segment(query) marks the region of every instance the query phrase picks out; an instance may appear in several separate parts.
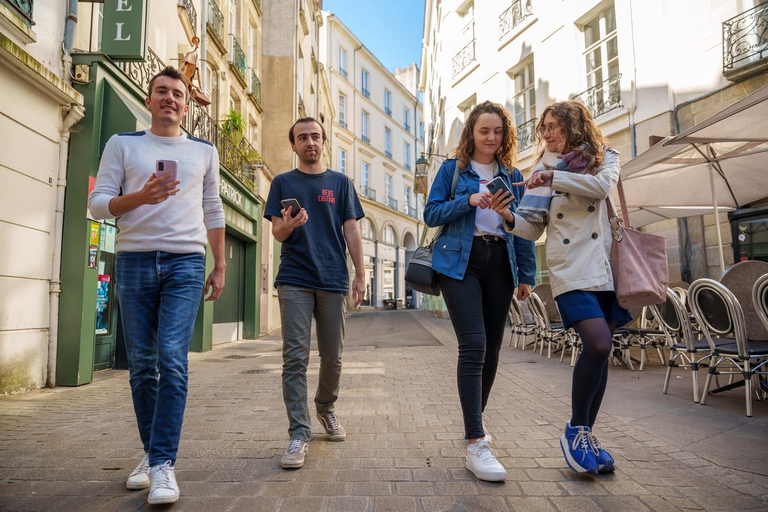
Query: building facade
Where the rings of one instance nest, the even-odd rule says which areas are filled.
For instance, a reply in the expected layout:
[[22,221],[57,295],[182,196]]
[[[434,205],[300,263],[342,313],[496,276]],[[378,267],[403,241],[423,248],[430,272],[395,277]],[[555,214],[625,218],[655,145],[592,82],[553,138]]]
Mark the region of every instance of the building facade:
[[[626,163],[661,137],[677,134],[766,83],[766,40],[759,32],[764,22],[768,4],[750,0],[652,0],[644,3],[631,0],[507,0],[499,3],[468,0],[426,1],[423,39],[421,85],[424,92],[428,153],[446,154],[455,147],[467,114],[476,103],[489,99],[506,105],[513,114],[521,146],[517,166],[527,175],[537,155],[535,125],[543,108],[554,102],[574,98],[586,103],[601,130]],[[656,223],[644,229],[667,236],[671,281],[720,276],[714,215]],[[538,243],[539,282],[547,282],[547,270],[542,239]],[[441,159],[432,158],[429,175],[434,176]],[[734,253],[726,253],[726,264],[734,263]],[[727,214],[721,214],[719,222],[729,224]],[[726,224],[722,233],[732,233]]]
[[3,91],[0,97],[0,192],[0,394],[41,387],[55,381],[55,368],[64,195],[67,178],[67,155],[71,130],[83,117],[83,96],[72,87],[69,78],[71,44],[63,44],[75,25],[66,23],[67,4],[64,0],[54,0],[47,2],[0,1],[0,81]]
[[329,143],[332,156],[332,168],[349,176],[354,182],[366,214],[360,225],[364,248],[366,293],[362,305],[376,307],[393,307],[416,306],[418,298],[405,284],[404,275],[407,262],[417,246],[422,225],[423,200],[414,191],[415,163],[423,151],[424,129],[422,107],[417,91],[418,69],[415,64],[391,73],[333,13],[324,11],[320,40],[320,59],[328,71],[330,93],[336,113],[330,125]]

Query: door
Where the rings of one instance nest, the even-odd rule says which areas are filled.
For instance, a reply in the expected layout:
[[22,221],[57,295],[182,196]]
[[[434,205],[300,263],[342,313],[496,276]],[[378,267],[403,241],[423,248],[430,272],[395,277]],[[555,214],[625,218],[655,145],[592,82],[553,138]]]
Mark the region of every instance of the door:
[[[95,263],[98,270],[94,362],[94,371],[104,370],[115,368],[115,362],[117,322],[117,309],[115,305],[114,275],[115,261],[115,238],[117,231],[117,226],[103,223],[99,226],[98,257]],[[96,249],[92,244],[92,250]]]
[[228,234],[225,239],[225,253],[226,263],[225,286],[221,296],[214,304],[213,327],[213,344],[222,343],[242,339],[244,316],[244,297],[245,285],[244,278],[245,250],[245,242]]

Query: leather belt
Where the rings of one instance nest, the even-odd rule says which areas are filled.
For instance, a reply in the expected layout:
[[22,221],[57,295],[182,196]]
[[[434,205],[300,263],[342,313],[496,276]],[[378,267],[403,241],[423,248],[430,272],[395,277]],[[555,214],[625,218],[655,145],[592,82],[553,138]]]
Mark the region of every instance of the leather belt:
[[504,236],[496,235],[482,235],[478,236],[474,236],[474,239],[478,240],[482,240],[488,242],[506,242],[506,238]]

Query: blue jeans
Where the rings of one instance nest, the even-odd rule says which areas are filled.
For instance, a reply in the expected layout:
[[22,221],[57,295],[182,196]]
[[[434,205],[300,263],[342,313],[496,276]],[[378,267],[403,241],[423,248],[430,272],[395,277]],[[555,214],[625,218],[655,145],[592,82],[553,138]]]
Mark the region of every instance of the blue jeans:
[[459,280],[440,274],[441,289],[458,341],[458,351],[457,382],[465,429],[465,439],[475,439],[484,437],[482,418],[496,375],[507,317],[515,287],[508,254],[505,242],[488,242],[474,238],[464,279]]
[[188,363],[187,354],[204,283],[205,269],[205,257],[201,254],[175,254],[157,251],[153,252],[119,252],[116,259],[116,285],[129,365],[131,392],[141,440],[151,466],[176,460],[188,389]]
[[316,320],[317,341],[320,364],[318,386],[314,400],[317,413],[332,412],[338,396],[342,365],[343,342],[345,330],[345,294],[284,284],[277,287],[280,308],[283,340],[283,367],[282,378],[283,396],[289,421],[289,434],[292,439],[310,440],[311,426],[308,404],[308,390],[306,373],[309,362],[312,318]]

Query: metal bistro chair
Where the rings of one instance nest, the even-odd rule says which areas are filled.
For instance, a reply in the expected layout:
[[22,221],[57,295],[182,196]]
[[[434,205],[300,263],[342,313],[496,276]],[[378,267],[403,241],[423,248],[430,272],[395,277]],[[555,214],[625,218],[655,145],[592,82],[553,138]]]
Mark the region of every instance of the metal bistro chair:
[[632,315],[636,320],[632,323],[636,327],[625,327],[617,328],[613,335],[613,345],[612,358],[615,364],[620,363],[628,369],[635,370],[631,362],[636,361],[630,354],[629,350],[631,346],[638,345],[641,351],[640,365],[639,370],[643,371],[647,355],[648,347],[655,348],[661,365],[665,364],[663,348],[667,340],[664,331],[657,328],[656,321],[648,306],[641,309],[631,311]]
[[[759,375],[766,375],[765,365],[768,360],[768,341],[748,341],[746,334],[746,326],[742,307],[732,292],[719,282],[709,279],[699,279],[692,284],[689,293],[691,307],[703,334],[710,345],[713,354],[703,392],[701,404],[705,406],[708,395],[732,389],[745,385],[746,415],[752,417],[752,399],[753,381],[758,380]],[[710,391],[712,377],[720,374],[733,375],[742,375],[744,380],[730,383],[717,389]],[[758,398],[762,399],[761,385],[759,381],[754,391],[758,391]],[[729,325],[727,330],[722,326]],[[727,333],[732,336],[724,337]]]
[[509,317],[512,324],[512,331],[509,344],[514,344],[515,349],[522,342],[521,350],[525,350],[528,336],[537,333],[537,323],[528,323],[525,317],[522,303],[514,295],[510,306]]
[[[563,329],[563,323],[552,323],[545,306],[538,294],[532,292],[529,298],[529,302],[531,310],[538,323],[538,331],[537,342],[540,343],[540,354],[543,354],[544,345],[546,342],[548,349],[547,357],[551,359],[553,344],[555,345],[555,350],[560,349],[561,353],[560,361],[562,362],[565,351],[568,347],[572,347],[572,365],[575,360],[575,333],[570,330]],[[536,346],[533,347],[535,352]]]
[[659,324],[667,339],[670,352],[663,389],[663,393],[667,394],[670,382],[672,369],[676,367],[688,368],[691,373],[693,385],[693,397],[695,404],[700,401],[699,395],[698,372],[701,362],[712,357],[713,353],[707,340],[694,338],[688,313],[679,296],[672,289],[668,288],[666,303],[650,306]]

